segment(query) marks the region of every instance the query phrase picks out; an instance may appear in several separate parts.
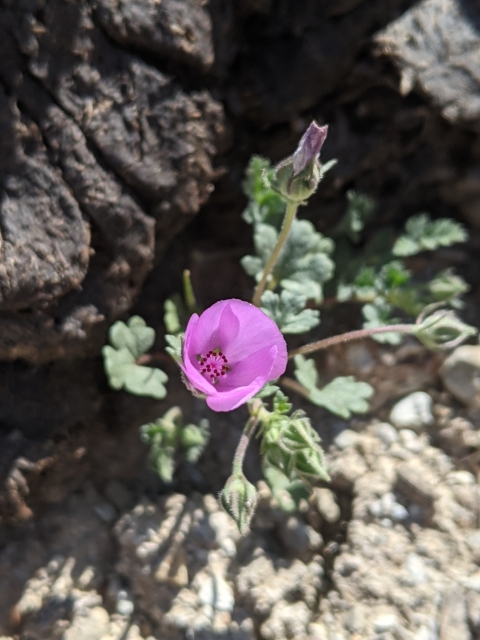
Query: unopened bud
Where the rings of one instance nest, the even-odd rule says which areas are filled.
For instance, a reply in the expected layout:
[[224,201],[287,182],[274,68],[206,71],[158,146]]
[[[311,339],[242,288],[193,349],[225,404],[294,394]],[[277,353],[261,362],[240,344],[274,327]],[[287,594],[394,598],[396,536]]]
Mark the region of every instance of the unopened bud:
[[225,486],[220,495],[222,505],[227,512],[235,521],[242,536],[249,531],[250,523],[254,514],[257,502],[257,492],[253,484],[248,481],[243,474],[232,476],[228,479]]
[[315,191],[320,181],[322,175],[319,155],[328,131],[328,126],[319,127],[316,123],[312,122],[302,137],[294,154],[278,164],[276,168],[273,182],[271,186],[288,200],[296,202],[302,202],[308,199]]
[[313,120],[302,137],[297,148],[292,157],[293,175],[297,176],[301,173],[313,162],[317,160],[328,133],[328,125],[321,127],[317,125]]
[[441,350],[454,348],[462,343],[469,338],[474,336],[478,333],[477,329],[462,322],[452,311],[444,310],[439,310],[426,317],[420,317],[412,332],[427,348],[434,350]]

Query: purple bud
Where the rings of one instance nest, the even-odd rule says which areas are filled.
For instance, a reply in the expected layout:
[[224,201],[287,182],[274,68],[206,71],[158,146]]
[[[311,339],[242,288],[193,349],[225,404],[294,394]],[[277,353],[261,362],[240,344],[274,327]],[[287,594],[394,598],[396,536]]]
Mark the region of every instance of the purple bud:
[[322,127],[318,126],[316,122],[313,121],[303,135],[293,156],[293,175],[296,176],[302,172],[307,166],[319,156],[322,147],[325,141],[328,131],[328,124]]

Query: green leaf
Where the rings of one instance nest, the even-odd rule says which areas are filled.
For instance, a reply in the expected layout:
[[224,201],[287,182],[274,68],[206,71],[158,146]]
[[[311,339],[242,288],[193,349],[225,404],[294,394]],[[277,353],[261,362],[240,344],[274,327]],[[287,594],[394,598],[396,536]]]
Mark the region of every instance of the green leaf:
[[[279,283],[281,287],[300,297],[319,302],[323,299],[323,284],[333,276],[334,264],[330,256],[334,247],[333,241],[317,232],[311,223],[305,220],[293,220],[289,236],[270,277],[270,282]],[[242,265],[249,275],[254,276],[259,282],[266,264],[276,244],[278,237],[278,232],[272,225],[260,223],[255,226],[254,241],[257,256],[247,256],[242,259]],[[312,315],[308,314],[311,322]]]
[[138,316],[134,316],[129,319],[127,324],[120,321],[116,322],[110,327],[109,334],[109,339],[114,348],[118,350],[124,349],[128,349],[135,360],[148,351],[154,343],[155,337],[155,332],[153,328],[147,326],[144,320]]
[[319,377],[315,362],[313,359],[307,359],[301,354],[295,356],[294,360],[296,368],[294,374],[298,382],[302,385],[309,391],[317,389],[317,385],[319,381]]
[[167,391],[164,385],[168,380],[168,376],[160,369],[135,365],[127,365],[123,371],[124,379],[123,386],[125,390],[133,394],[141,396],[148,396],[160,400],[164,399],[167,395]]
[[164,384],[168,381],[168,377],[162,370],[158,369],[140,366],[135,364],[135,360],[130,350],[126,348],[117,350],[107,344],[102,350],[104,361],[105,370],[111,387],[116,390],[124,389],[133,394],[141,396],[149,396],[159,400],[165,398],[167,392]]
[[180,314],[181,312],[176,301],[172,298],[170,298],[165,301],[164,306],[164,322],[167,333],[176,335],[182,331],[182,327],[180,319]]
[[268,383],[253,397],[256,398],[262,399],[267,398],[273,396],[276,392],[280,390],[280,389],[277,385],[270,383]]
[[292,405],[288,397],[281,391],[277,391],[273,399],[273,409],[274,413],[282,415],[283,414],[287,414],[292,409]]
[[135,359],[128,348],[124,348],[117,350],[109,345],[105,345],[102,350],[102,354],[104,359],[104,365],[106,374],[110,385],[113,389],[118,390],[122,388],[124,384],[125,372],[125,367],[135,365]]
[[428,289],[434,300],[440,302],[449,302],[461,295],[469,291],[470,287],[461,277],[453,273],[451,268],[440,273],[432,280],[428,284]]
[[440,247],[444,247],[461,242],[465,242],[468,236],[464,226],[453,220],[445,218],[432,221],[427,213],[422,213],[410,218],[405,225],[405,234],[399,237],[394,246],[392,251],[394,255],[404,257],[414,255],[420,252],[428,250],[434,250]]
[[[392,306],[382,299],[378,299],[375,303],[363,305],[362,312],[365,319],[363,326],[365,328],[374,328],[398,323],[398,319],[389,317],[392,311]],[[397,332],[386,332],[388,333],[378,334],[371,337],[377,341],[377,342],[397,345],[401,343],[403,338],[401,334]]]
[[252,156],[246,171],[246,179],[243,185],[244,191],[249,199],[249,203],[243,214],[244,219],[251,224],[256,224],[264,222],[272,223],[275,226],[279,225],[284,214],[286,206],[285,201],[277,192],[271,189],[269,185],[273,177],[273,170],[268,160],[258,156]]
[[298,334],[306,332],[313,328],[319,324],[319,311],[305,308],[307,300],[305,296],[299,295],[285,290],[279,295],[270,291],[265,291],[261,298],[261,309],[270,317],[275,321],[282,333],[287,334]]
[[177,362],[182,362],[182,357],[184,334],[175,335],[167,334],[164,337],[168,346],[164,350]]
[[185,451],[185,455],[188,462],[193,463],[197,462],[209,441],[209,421],[206,419],[202,419],[198,426],[193,424],[186,425],[180,432],[180,441]]
[[290,480],[285,474],[276,467],[270,464],[265,460],[263,466],[263,472],[274,498],[278,503],[281,509],[286,512],[292,512],[298,509],[302,499],[307,500],[310,494],[309,490],[305,487],[304,483],[299,479]]
[[347,194],[348,205],[347,210],[344,216],[333,232],[334,235],[346,235],[353,243],[357,243],[361,240],[361,235],[366,223],[373,213],[375,206],[374,202],[366,195],[358,193],[351,189]]
[[366,401],[372,396],[374,389],[367,383],[358,381],[352,376],[338,377],[333,380],[322,389],[313,389],[310,393],[310,399],[312,403],[318,406],[322,406],[334,414],[346,419],[350,418],[352,413],[366,413],[369,409],[369,403]]
[[369,410],[366,400],[373,394],[373,388],[367,383],[356,381],[354,377],[338,377],[321,389],[317,387],[319,379],[317,368],[313,359],[307,359],[301,355],[297,355],[294,359],[296,369],[294,375],[297,380],[309,393],[309,398],[314,405],[321,406],[342,418],[349,418],[351,413],[364,413]]
[[209,424],[207,419],[201,420],[198,426],[191,424],[183,426],[183,418],[182,411],[178,406],[174,406],[154,422],[143,425],[140,429],[141,438],[150,448],[149,458],[152,465],[164,482],[172,482],[175,465],[175,456],[180,446],[185,450],[185,456],[189,462],[197,462],[209,439]]

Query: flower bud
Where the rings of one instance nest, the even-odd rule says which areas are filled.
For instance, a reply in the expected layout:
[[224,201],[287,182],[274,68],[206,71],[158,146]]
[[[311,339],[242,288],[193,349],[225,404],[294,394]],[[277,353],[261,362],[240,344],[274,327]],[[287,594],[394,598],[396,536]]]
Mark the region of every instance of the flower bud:
[[302,137],[297,148],[292,157],[293,175],[298,176],[310,165],[317,160],[328,133],[328,125],[320,127],[313,120]]
[[271,186],[288,200],[296,202],[302,202],[310,197],[315,191],[321,178],[321,166],[318,158],[322,147],[327,135],[328,129],[327,125],[320,127],[313,121],[303,135],[297,148],[293,155],[280,162],[275,169],[274,179]]
[[235,521],[242,536],[249,531],[250,523],[254,514],[257,502],[257,493],[255,487],[242,474],[229,477],[220,495],[222,505],[227,512]]
[[420,317],[412,332],[427,348],[434,350],[440,350],[454,348],[469,338],[477,334],[477,329],[464,323],[454,315],[453,311],[439,310],[426,317]]

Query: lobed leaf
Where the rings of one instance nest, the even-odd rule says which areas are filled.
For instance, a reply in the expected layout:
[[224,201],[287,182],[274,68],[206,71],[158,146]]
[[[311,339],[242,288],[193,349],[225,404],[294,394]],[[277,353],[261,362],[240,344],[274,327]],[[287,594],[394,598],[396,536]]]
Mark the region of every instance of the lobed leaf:
[[349,238],[351,242],[356,243],[360,241],[361,235],[366,223],[373,213],[375,206],[374,201],[364,194],[359,193],[353,190],[350,190],[346,193],[348,202],[347,210],[344,216],[335,228],[333,234],[336,235],[345,235]]
[[155,338],[155,332],[153,328],[147,326],[144,320],[138,316],[134,316],[129,319],[127,324],[120,321],[115,322],[110,328],[109,333],[109,339],[112,346],[117,350],[128,349],[135,360],[148,351],[153,345]]
[[305,309],[307,298],[290,291],[285,290],[279,295],[270,291],[265,291],[261,298],[261,309],[270,317],[275,321],[282,333],[287,334],[298,334],[306,332],[319,325],[319,311],[310,309]]
[[368,383],[364,382],[358,381],[352,376],[338,377],[333,380],[322,389],[315,389],[310,392],[310,399],[312,403],[318,406],[322,406],[334,414],[346,419],[350,418],[352,413],[356,413],[360,414],[365,413],[369,410],[369,404],[367,401],[372,395],[374,390]]
[[[392,311],[392,307],[389,303],[379,297],[374,303],[363,305],[362,312],[365,320],[363,324],[363,328],[374,328],[398,323],[398,319],[390,317]],[[377,342],[397,345],[401,343],[403,338],[401,334],[397,332],[388,332],[372,336]]]
[[404,257],[414,255],[420,252],[428,250],[431,251],[443,247],[450,246],[456,243],[465,242],[467,238],[467,233],[462,224],[450,219],[444,218],[432,221],[427,213],[421,213],[410,218],[405,225],[405,233],[398,238],[392,250],[393,255]]

